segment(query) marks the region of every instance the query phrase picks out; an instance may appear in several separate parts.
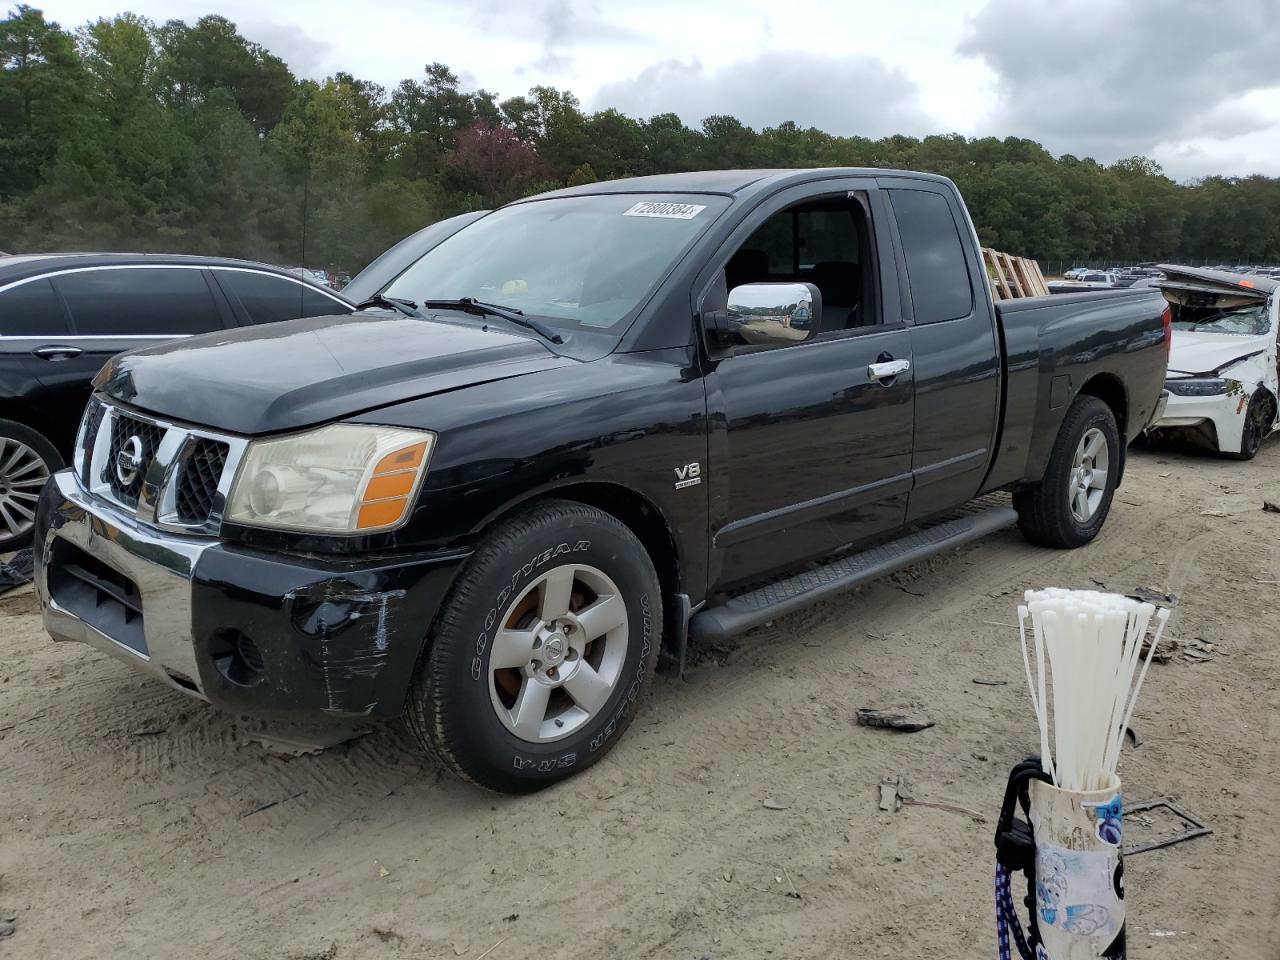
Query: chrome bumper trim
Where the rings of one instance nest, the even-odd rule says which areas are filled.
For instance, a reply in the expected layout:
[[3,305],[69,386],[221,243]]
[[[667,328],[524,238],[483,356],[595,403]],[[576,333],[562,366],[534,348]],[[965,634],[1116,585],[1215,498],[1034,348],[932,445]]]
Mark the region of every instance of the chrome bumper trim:
[[[148,651],[146,656],[121,643],[57,604],[51,597],[45,565],[36,569],[35,587],[41,603],[44,626],[55,640],[85,643],[154,676],[173,688],[204,698],[192,643],[192,577],[199,558],[216,542],[209,539],[160,533],[141,526],[136,520],[84,492],[70,471],[59,472],[50,481],[59,497],[38,531],[43,538],[41,555],[47,559],[55,540],[64,539],[135,582],[142,600],[143,633]],[[174,680],[169,671],[180,674],[196,685],[196,691]]]

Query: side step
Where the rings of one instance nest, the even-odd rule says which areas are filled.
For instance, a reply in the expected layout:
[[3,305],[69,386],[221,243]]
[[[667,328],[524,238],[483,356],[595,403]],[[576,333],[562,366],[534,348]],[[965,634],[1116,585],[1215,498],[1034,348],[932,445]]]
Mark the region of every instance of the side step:
[[916,562],[1015,524],[1018,516],[1005,498],[1001,505],[968,512],[942,519],[901,538],[733,597],[719,606],[702,609],[690,619],[689,634],[698,639],[715,639],[737,634],[809,605],[823,598],[895,571]]

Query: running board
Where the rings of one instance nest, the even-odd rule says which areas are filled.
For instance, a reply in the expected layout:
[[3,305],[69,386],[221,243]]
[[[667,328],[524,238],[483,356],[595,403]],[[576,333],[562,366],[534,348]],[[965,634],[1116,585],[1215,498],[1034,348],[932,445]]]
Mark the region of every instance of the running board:
[[720,606],[704,608],[691,618],[689,634],[697,639],[717,639],[740,633],[807,606],[823,598],[885,575],[946,550],[975,540],[1015,524],[1018,516],[1005,499],[1004,504],[941,520],[898,539],[730,598]]

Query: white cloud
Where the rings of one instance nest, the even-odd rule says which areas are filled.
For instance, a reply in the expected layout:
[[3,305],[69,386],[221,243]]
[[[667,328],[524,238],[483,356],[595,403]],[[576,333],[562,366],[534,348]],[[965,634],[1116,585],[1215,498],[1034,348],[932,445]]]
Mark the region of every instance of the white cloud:
[[688,125],[697,126],[709,115],[729,114],[758,129],[787,121],[837,134],[877,137],[894,133],[924,134],[936,129],[939,121],[929,118],[920,107],[918,88],[905,72],[868,55],[829,57],[802,50],[777,50],[708,70],[699,60],[671,60],[649,66],[633,78],[604,85],[590,101],[595,109],[613,107],[627,114],[645,118],[664,112],[676,112]]
[[[1274,55],[1275,0],[1235,0],[1228,12],[1221,4],[1187,0],[1127,0],[1123,3],[1077,0],[1056,3],[992,0],[972,17],[958,51],[981,60],[995,75],[997,99],[989,115],[979,124],[988,130],[1038,139],[1054,151],[1094,156],[1105,163],[1135,153],[1163,155],[1185,175],[1199,167],[1198,158],[1228,155],[1223,142],[1244,146],[1268,131],[1280,131],[1280,106],[1250,106],[1250,94],[1280,86],[1280,59]],[[1253,162],[1280,173],[1280,156],[1254,155]]]

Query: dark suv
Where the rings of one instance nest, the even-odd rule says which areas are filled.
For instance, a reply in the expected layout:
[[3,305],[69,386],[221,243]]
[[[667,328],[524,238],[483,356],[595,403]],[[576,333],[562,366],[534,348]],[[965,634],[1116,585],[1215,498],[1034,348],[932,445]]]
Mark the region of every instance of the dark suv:
[[126,350],[200,333],[304,317],[348,313],[353,309],[346,299],[276,268],[245,261],[162,255],[62,254],[0,257],[0,552],[22,547],[30,538],[38,494],[48,476],[64,464],[96,373],[111,356]]

